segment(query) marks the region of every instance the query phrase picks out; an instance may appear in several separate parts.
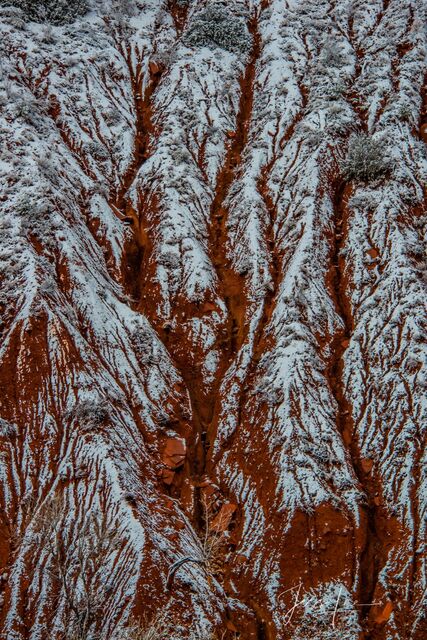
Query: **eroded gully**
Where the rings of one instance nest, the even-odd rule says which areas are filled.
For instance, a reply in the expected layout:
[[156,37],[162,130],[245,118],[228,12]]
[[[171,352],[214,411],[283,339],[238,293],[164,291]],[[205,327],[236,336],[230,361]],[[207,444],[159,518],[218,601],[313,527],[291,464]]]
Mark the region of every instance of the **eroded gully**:
[[383,638],[379,629],[375,625],[375,613],[378,617],[379,610],[373,605],[380,572],[386,562],[390,531],[393,523],[382,507],[382,489],[371,460],[362,457],[355,432],[355,426],[352,415],[352,407],[347,397],[343,378],[345,353],[349,346],[354,330],[354,321],[351,303],[348,297],[349,283],[345,260],[342,252],[348,233],[349,216],[347,206],[347,202],[351,192],[351,186],[343,181],[335,184],[334,203],[334,229],[332,243],[330,278],[330,286],[337,313],[342,323],[342,328],[335,332],[331,345],[331,356],[328,376],[331,389],[337,405],[337,427],[342,436],[353,470],[365,498],[365,503],[362,507],[362,540],[360,548],[354,550],[358,557],[358,585],[357,602],[360,623],[365,633],[364,640],[371,640]]
[[[228,214],[226,200],[230,187],[238,174],[247,141],[252,112],[256,64],[260,53],[260,40],[257,29],[257,17],[253,16],[249,25],[253,40],[253,46],[248,63],[240,82],[241,93],[234,131],[230,135],[225,159],[217,178],[215,190],[210,210],[210,223],[208,231],[209,254],[217,275],[220,295],[225,304],[227,312],[226,325],[218,341],[218,347],[221,353],[221,361],[208,395],[203,386],[203,380],[175,354],[174,336],[168,330],[158,329],[161,338],[184,381],[190,398],[192,413],[191,419],[193,435],[188,447],[188,471],[194,490],[192,520],[196,530],[203,538],[206,527],[202,488],[206,474],[206,463],[211,434],[215,433],[221,406],[219,391],[223,376],[246,338],[244,277],[236,273],[227,254],[228,231],[227,226]],[[150,80],[143,94],[141,66],[132,67],[130,52],[122,52],[128,62],[131,77],[136,116],[136,133],[133,159],[112,202],[115,211],[133,230],[132,239],[126,248],[125,280],[128,291],[134,299],[143,299],[143,292],[138,284],[144,254],[150,242],[144,230],[143,201],[135,208],[127,195],[142,165],[150,155],[150,140],[153,133],[152,118],[152,97],[161,77],[161,70],[155,66],[150,68]],[[254,611],[255,624],[251,638],[265,639],[264,623]],[[273,296],[272,292],[267,292],[266,305],[271,306]],[[272,209],[272,204],[267,200],[268,207]],[[143,303],[137,307],[143,310]],[[265,314],[265,323],[269,314]]]

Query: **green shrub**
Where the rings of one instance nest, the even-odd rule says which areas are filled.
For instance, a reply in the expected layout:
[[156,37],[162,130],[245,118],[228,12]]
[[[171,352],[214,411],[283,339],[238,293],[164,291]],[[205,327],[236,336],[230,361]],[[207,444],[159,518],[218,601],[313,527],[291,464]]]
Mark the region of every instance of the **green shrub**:
[[46,22],[55,25],[61,25],[73,22],[77,17],[85,14],[89,8],[87,0],[0,0],[0,6],[12,6],[21,10],[26,18],[32,21],[40,23]]
[[350,180],[353,179],[368,182],[377,178],[385,174],[391,167],[391,163],[389,158],[383,141],[375,140],[370,136],[361,132],[360,134],[353,134],[350,138],[347,155],[342,167],[343,172],[346,178]]
[[224,7],[220,5],[211,5],[195,16],[189,29],[184,38],[184,42],[187,46],[199,48],[205,46],[211,48],[219,47],[225,50],[236,53],[247,53],[250,49],[252,44],[252,40],[245,23],[242,19],[234,15]]

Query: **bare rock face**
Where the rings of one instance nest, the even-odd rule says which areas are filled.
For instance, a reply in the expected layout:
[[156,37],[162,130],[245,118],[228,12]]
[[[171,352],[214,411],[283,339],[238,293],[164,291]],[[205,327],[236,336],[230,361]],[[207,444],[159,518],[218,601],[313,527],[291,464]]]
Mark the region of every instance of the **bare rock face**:
[[426,579],[427,464],[426,453],[425,247],[427,163],[426,12],[423,0],[110,0],[73,3],[0,1],[0,212],[0,638],[7,640],[214,640],[424,640],[427,636]]

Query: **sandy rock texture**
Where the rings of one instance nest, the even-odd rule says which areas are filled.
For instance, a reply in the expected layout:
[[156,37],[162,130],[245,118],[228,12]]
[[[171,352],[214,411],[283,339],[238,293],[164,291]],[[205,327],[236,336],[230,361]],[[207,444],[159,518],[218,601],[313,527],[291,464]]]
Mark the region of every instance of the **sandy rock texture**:
[[13,640],[424,640],[427,636],[426,524],[427,506],[425,319],[426,288],[427,116],[427,6],[422,0],[213,0],[0,0],[0,639]]

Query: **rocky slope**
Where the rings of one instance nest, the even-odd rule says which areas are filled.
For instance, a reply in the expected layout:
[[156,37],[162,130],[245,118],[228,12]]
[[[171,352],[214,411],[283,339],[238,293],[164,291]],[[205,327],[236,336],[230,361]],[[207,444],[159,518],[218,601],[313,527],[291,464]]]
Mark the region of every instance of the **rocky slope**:
[[424,0],[114,0],[83,2],[1,0],[0,135],[0,302],[1,306],[0,381],[0,636],[6,640],[208,639],[212,637],[248,640],[422,640],[427,636],[425,543],[427,494],[424,309],[427,153],[426,10]]

